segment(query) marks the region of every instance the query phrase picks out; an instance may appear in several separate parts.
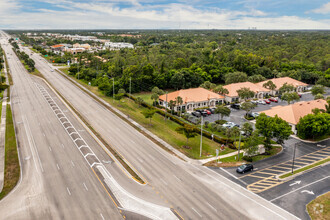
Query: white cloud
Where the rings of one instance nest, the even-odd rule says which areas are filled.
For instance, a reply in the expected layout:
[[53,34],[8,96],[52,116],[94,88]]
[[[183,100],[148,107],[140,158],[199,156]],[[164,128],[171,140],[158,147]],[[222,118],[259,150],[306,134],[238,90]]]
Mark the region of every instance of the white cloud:
[[[37,29],[49,29],[53,28],[64,29],[74,28],[75,29],[140,29],[144,28],[159,29],[167,28],[198,29],[212,28],[213,29],[246,29],[249,27],[256,27],[259,29],[330,29],[330,20],[314,20],[310,18],[304,18],[293,16],[287,16],[273,17],[261,11],[252,9],[248,9],[240,11],[233,11],[216,8],[199,9],[187,4],[173,4],[145,6],[139,6],[141,1],[133,0],[119,0],[110,3],[94,1],[87,3],[80,3],[68,0],[61,0],[54,3],[57,7],[61,7],[67,10],[59,11],[48,9],[41,9],[36,12],[29,12],[13,13],[18,7],[14,0],[1,0],[0,8],[4,5],[7,9],[0,13],[0,28]],[[123,8],[119,8],[117,3],[118,1],[133,2],[135,6]],[[50,2],[51,0],[44,0]],[[6,2],[6,4],[1,3]]]
[[330,14],[330,2],[327,3],[323,5],[319,8],[311,10],[310,12],[320,14]]

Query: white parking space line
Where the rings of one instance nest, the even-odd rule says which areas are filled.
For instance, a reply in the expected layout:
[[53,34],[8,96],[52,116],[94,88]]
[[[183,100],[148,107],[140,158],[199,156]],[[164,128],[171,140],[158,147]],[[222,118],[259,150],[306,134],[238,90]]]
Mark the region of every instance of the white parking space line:
[[106,220],[105,219],[102,214],[101,212],[100,215],[102,219],[102,220]]
[[74,167],[75,165],[73,161],[71,161],[72,166]]
[[87,192],[88,190],[88,189],[85,183],[85,181],[83,184],[86,190]]
[[58,170],[60,170],[60,168],[58,164],[56,164]]
[[67,191],[70,196],[71,196],[71,193],[68,187],[67,186]]
[[64,144],[61,144],[62,148],[64,148]]
[[49,147],[49,150],[52,151],[51,147]]
[[202,216],[197,210],[192,207],[192,210],[195,212],[202,218]]
[[177,180],[181,182],[181,181],[175,174],[174,176]]
[[207,202],[207,205],[212,208],[216,213],[217,211],[217,209],[216,209],[211,205]]

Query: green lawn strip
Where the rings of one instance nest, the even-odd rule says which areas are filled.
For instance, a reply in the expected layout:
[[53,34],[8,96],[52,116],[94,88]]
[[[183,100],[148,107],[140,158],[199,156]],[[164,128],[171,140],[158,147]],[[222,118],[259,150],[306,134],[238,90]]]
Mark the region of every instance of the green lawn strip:
[[329,219],[330,213],[330,192],[328,192],[324,194],[311,201],[307,206],[307,210],[312,220],[325,220]]
[[[141,111],[145,109],[144,107],[140,107],[132,100],[128,98],[124,98],[121,100],[114,100],[110,97],[106,96],[97,89],[99,88],[93,86],[89,86],[86,81],[79,80],[72,76],[66,75],[77,82],[89,90],[127,115],[147,129],[186,155],[191,158],[198,159],[203,159],[207,158],[212,155],[215,156],[215,152],[217,148],[221,145],[207,138],[203,138],[203,144],[202,157],[199,157],[200,135],[197,136],[188,140],[188,146],[192,149],[186,149],[181,146],[186,145],[186,139],[183,135],[176,132],[175,128],[181,126],[176,123],[170,120],[164,121],[164,117],[158,114],[154,114],[152,121],[152,127],[149,123],[149,119],[145,119],[141,112]],[[232,149],[227,149],[221,153],[223,154],[228,153],[235,151]]]
[[299,169],[293,171],[293,175],[291,172],[280,176],[279,178],[283,179],[284,178],[291,176],[304,171],[315,167],[328,162],[330,161],[330,157],[327,158],[312,164]]
[[228,167],[234,167],[239,165],[242,163],[248,163],[260,161],[260,160],[268,158],[277,154],[281,151],[282,148],[278,146],[274,146],[270,151],[270,154],[267,154],[257,155],[253,157],[251,162],[243,160],[243,153],[240,153],[240,159],[239,161],[235,160],[235,156],[237,160],[237,153],[236,155],[225,158],[221,158],[221,155],[220,157],[220,161],[223,163],[216,163],[216,160],[208,162],[209,163],[204,164],[204,166],[219,167],[223,166]]
[[[139,97],[143,99],[146,103],[151,105],[153,104],[153,100],[151,99],[152,93],[150,92],[142,92],[144,93],[140,93],[132,94],[136,97]],[[128,92],[130,91],[125,91]]]
[[7,104],[6,123],[5,144],[5,161],[4,180],[4,184],[2,192],[0,194],[0,199],[1,199],[9,193],[16,185],[19,179],[20,173],[20,168],[17,149],[15,134],[14,123],[13,125],[12,114],[11,109],[9,104]]

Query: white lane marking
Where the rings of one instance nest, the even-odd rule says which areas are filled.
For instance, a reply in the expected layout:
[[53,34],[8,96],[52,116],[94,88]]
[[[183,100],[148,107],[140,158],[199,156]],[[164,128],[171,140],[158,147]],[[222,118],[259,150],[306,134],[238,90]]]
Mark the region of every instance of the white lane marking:
[[58,164],[56,164],[58,170],[60,170],[60,168]]
[[74,167],[75,165],[73,161],[71,161],[72,166]]
[[45,133],[43,133],[44,138],[45,137]]
[[221,167],[220,168],[220,169],[229,175],[241,182],[246,185],[249,185],[247,183],[240,179],[237,179],[239,178],[235,176],[227,171]]
[[133,144],[137,144],[132,140],[131,141]]
[[154,162],[155,160],[155,158],[149,154],[148,155]]
[[140,158],[136,158],[142,163],[145,162]]
[[86,190],[87,192],[88,190],[88,189],[85,183],[85,181],[83,184]]
[[67,186],[67,191],[70,196],[71,196],[71,193],[68,187]]
[[174,176],[177,180],[181,182],[181,181],[175,174]]
[[167,182],[166,182],[162,179],[160,178],[161,181],[166,185],[168,185]]
[[52,151],[51,147],[49,147],[49,150]]
[[106,220],[105,219],[102,214],[101,212],[100,215],[102,219],[102,220]]
[[192,207],[192,210],[195,212],[202,218],[202,215],[201,214],[197,212],[197,210]]
[[217,211],[217,209],[212,206],[212,205],[207,202],[208,206],[212,208],[216,213]]
[[62,148],[64,148],[64,144],[61,144]]
[[271,200],[270,200],[271,202],[278,199],[290,194],[299,190],[306,187],[321,181],[330,177],[330,176],[327,176],[323,178],[308,184],[304,186],[298,188],[282,195]]

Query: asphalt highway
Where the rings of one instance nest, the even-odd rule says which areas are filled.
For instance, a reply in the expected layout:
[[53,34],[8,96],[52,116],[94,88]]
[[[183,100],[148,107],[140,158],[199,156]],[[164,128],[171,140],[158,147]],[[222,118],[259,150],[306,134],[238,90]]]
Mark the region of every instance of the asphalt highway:
[[[220,175],[207,168],[189,164],[168,153],[130,126],[82,91],[72,83],[55,71],[50,71],[53,67],[37,54],[33,53],[32,57],[36,63],[36,67],[45,77],[80,113],[106,141],[116,148],[137,171],[147,180],[147,185],[143,188],[151,189],[152,193],[140,193],[136,190],[137,184],[132,184],[123,178],[117,180],[123,188],[147,200],[155,200],[154,196],[161,198],[169,207],[173,208],[185,219],[291,219],[295,219],[296,217],[275,205],[252,193]],[[28,54],[32,54],[30,50],[25,48]]]
[[[21,178],[15,189],[6,197],[0,201],[0,219],[122,219],[124,214],[118,210],[83,157],[77,150],[75,145],[61,125],[50,107],[41,94],[36,85],[40,85],[47,89],[50,95],[65,112],[72,123],[78,129],[83,129],[78,121],[57,98],[55,94],[40,80],[31,77],[13,52],[10,45],[2,37],[1,44],[8,57],[8,63],[14,84],[11,88],[11,101],[18,142],[21,167]],[[95,140],[86,132],[81,132],[84,139],[91,145],[96,145]]]

